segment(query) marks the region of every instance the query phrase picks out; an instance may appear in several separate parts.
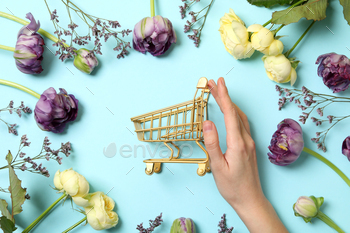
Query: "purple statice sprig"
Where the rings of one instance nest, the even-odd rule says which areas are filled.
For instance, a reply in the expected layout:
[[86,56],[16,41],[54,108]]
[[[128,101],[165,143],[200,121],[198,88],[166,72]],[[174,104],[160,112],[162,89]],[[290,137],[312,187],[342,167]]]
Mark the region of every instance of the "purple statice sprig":
[[139,233],[150,233],[154,231],[156,227],[160,226],[163,221],[162,218],[162,214],[161,212],[159,216],[158,216],[153,220],[149,220],[149,225],[150,225],[146,230],[143,226],[143,223],[139,224],[136,229],[139,230]]
[[[51,19],[55,28],[54,34],[56,34],[59,40],[52,45],[59,47],[55,55],[58,56],[61,61],[71,58],[77,55],[76,51],[79,50],[73,46],[84,46],[89,44],[93,40],[93,47],[88,55],[92,57],[96,54],[102,55],[101,49],[102,45],[101,41],[103,40],[106,42],[111,38],[116,39],[116,46],[112,49],[119,52],[116,58],[124,58],[128,53],[128,48],[131,48],[130,43],[125,41],[121,38],[129,35],[132,31],[128,29],[124,29],[119,31],[112,30],[121,27],[120,23],[116,21],[105,19],[88,14],[83,11],[70,0],[61,0],[66,7],[70,22],[67,28],[64,28],[59,25],[59,17],[57,14],[57,9],[51,12],[46,1],[45,0]],[[76,30],[79,25],[72,21],[71,12],[75,12],[78,17],[88,26],[88,33],[83,36],[79,35]],[[67,44],[65,37],[70,37],[70,45]]]
[[[11,165],[14,169],[18,169],[24,171],[40,174],[48,177],[50,176],[49,171],[44,167],[43,167],[42,163],[38,164],[37,161],[40,160],[48,160],[46,161],[54,160],[61,165],[62,163],[62,157],[59,156],[61,153],[67,157],[69,156],[72,149],[70,142],[62,143],[59,149],[55,150],[50,147],[51,142],[49,141],[48,137],[45,137],[42,146],[41,150],[38,155],[33,157],[27,156],[23,149],[30,146],[31,142],[28,142],[28,139],[26,135],[23,135],[21,138],[19,147],[18,151],[16,155],[11,163]],[[0,167],[0,170],[7,168],[9,166]]]
[[[11,100],[8,106],[5,108],[0,109],[0,113],[3,112],[7,111],[8,112],[11,114],[16,113],[20,118],[22,115],[22,113],[26,113],[28,114],[32,113],[32,110],[27,106],[25,106],[23,101],[21,101],[21,105],[17,107],[14,107],[14,102]],[[16,128],[17,126],[17,124],[10,124],[0,118],[0,122],[1,120],[8,128],[8,132],[17,136],[18,134],[18,132]]]
[[186,0],[180,0],[185,3],[184,4],[183,6],[179,6],[180,10],[181,18],[184,19],[186,15],[187,10],[189,10],[191,6],[195,3],[200,2],[200,0],[192,0],[188,1]]
[[220,229],[219,228],[218,233],[231,233],[233,231],[233,227],[229,228],[227,228],[226,221],[226,214],[223,214],[219,223],[218,226]]
[[[326,138],[329,132],[335,125],[344,120],[350,117],[350,115],[344,116],[336,116],[330,115],[324,116],[324,110],[329,106],[335,103],[350,103],[350,98],[338,96],[323,94],[315,93],[303,86],[301,90],[295,89],[291,89],[283,88],[277,85],[276,86],[276,90],[281,97],[278,102],[279,110],[280,110],[288,103],[292,103],[297,104],[302,111],[302,113],[299,117],[299,121],[304,124],[310,118],[312,122],[314,122],[316,126],[320,126],[324,123],[332,124],[327,129],[316,133],[316,137],[310,139],[314,142],[317,143],[317,147],[325,152],[326,152]],[[311,116],[314,111],[320,116],[318,117]]]
[[[214,0],[210,0],[212,1],[206,6],[204,8],[197,12],[191,11],[188,12],[188,15],[191,16],[191,20],[187,20],[185,25],[184,26],[184,33],[186,33],[192,30],[193,34],[192,35],[188,35],[188,38],[194,41],[195,46],[198,47],[201,40],[201,34],[203,29],[210,9],[212,5]],[[184,6],[179,6],[180,10],[181,18],[184,19],[188,10],[191,9],[189,8],[200,1],[201,0],[182,0],[183,3],[184,1]],[[198,25],[197,29],[195,26]]]

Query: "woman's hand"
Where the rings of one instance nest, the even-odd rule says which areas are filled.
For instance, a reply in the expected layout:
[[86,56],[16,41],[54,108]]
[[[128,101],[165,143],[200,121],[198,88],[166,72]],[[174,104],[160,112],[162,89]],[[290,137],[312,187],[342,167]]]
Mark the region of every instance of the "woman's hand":
[[205,120],[203,128],[205,145],[210,157],[210,166],[214,176],[215,181],[219,191],[226,201],[232,206],[251,232],[276,232],[281,233],[287,231],[279,219],[273,208],[269,202],[265,197],[261,188],[256,158],[255,144],[250,134],[250,129],[247,117],[231,100],[228,94],[228,91],[223,78],[219,78],[217,86],[212,79],[208,84],[212,94],[224,115],[227,137],[226,136],[227,150],[223,154],[221,150],[217,130],[213,122]]

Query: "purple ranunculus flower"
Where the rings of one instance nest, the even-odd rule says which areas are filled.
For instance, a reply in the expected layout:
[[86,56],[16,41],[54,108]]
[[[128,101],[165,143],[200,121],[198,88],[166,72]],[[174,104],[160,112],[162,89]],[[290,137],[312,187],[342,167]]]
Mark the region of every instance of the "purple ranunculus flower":
[[40,27],[40,21],[36,22],[34,18],[31,13],[27,13],[26,17],[31,21],[28,25],[22,27],[17,36],[17,41],[14,53],[14,57],[16,61],[16,65],[19,70],[24,73],[29,74],[40,74],[43,70],[41,64],[43,57],[42,55],[44,51],[43,45],[45,44],[43,39],[37,32]]
[[177,37],[172,25],[171,21],[158,15],[153,17],[146,17],[139,21],[135,26],[133,34],[133,48],[138,51],[145,54],[147,52],[151,53],[154,56],[158,56],[163,54],[171,47],[172,43],[176,43]]
[[350,162],[350,136],[349,136],[343,141],[342,148],[342,154],[346,156],[347,156],[347,157]]
[[42,130],[46,131],[50,131],[54,133],[59,133],[63,132],[67,122],[73,121],[76,119],[78,112],[78,100],[72,94],[68,94],[64,88],[60,88],[60,93],[57,94],[54,88],[50,87],[42,94],[34,109],[35,119],[38,125]]
[[301,153],[304,147],[304,143],[303,138],[302,131],[301,127],[298,122],[287,118],[278,124],[277,131],[273,134],[269,148],[270,152],[268,154],[270,162],[277,165],[284,166],[288,165],[292,163],[297,160]]
[[315,64],[319,64],[318,71],[318,75],[323,78],[323,83],[335,93],[346,90],[350,84],[350,61],[345,55],[341,55],[334,53],[330,53],[319,56]]

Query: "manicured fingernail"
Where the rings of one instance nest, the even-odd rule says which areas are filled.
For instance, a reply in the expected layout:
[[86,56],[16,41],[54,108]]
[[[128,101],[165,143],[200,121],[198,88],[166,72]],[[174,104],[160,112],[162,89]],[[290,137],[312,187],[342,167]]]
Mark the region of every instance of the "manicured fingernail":
[[205,121],[203,124],[203,128],[204,132],[208,132],[212,130],[213,128],[212,123],[209,121]]
[[223,78],[219,79],[221,80],[221,84],[225,86],[225,82]]

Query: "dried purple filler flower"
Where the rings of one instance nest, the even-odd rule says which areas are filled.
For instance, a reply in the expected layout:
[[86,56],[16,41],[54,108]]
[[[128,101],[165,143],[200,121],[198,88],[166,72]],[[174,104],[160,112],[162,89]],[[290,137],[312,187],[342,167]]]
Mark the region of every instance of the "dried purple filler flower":
[[[327,107],[333,104],[338,103],[350,103],[350,98],[338,96],[335,96],[324,94],[315,93],[303,86],[301,90],[295,89],[290,89],[282,88],[276,85],[276,89],[281,97],[278,103],[280,111],[284,105],[288,103],[293,102],[303,111],[299,117],[299,121],[304,124],[310,118],[314,122],[316,126],[320,126],[326,123],[333,124],[327,129],[316,133],[316,137],[310,139],[314,142],[317,143],[317,147],[325,152],[327,151],[325,143],[326,139],[329,132],[335,125],[344,120],[350,117],[350,115],[342,116],[326,115],[328,116],[324,117],[324,112]],[[322,118],[317,118],[311,115],[314,110]]]
[[[187,15],[191,16],[191,20],[187,20],[185,25],[184,26],[184,33],[185,33],[189,32],[192,28],[193,35],[188,35],[188,38],[194,41],[195,47],[199,46],[201,34],[203,29],[210,9],[212,5],[214,0],[210,0],[212,1],[206,6],[202,9],[197,12],[191,11]],[[180,10],[181,18],[184,19],[188,10],[191,9],[189,8],[200,1],[201,0],[182,0],[183,3],[184,1],[184,6],[179,6]],[[194,28],[195,25],[200,25],[196,28]]]
[[[121,38],[129,35],[132,31],[128,29],[124,29],[119,31],[111,30],[121,27],[120,23],[116,21],[104,19],[86,13],[70,0],[61,0],[66,7],[70,22],[66,29],[59,25],[59,17],[57,14],[57,9],[51,12],[49,8],[48,9],[50,16],[55,28],[55,33],[59,40],[52,45],[59,47],[56,53],[61,61],[77,56],[78,48],[75,48],[74,45],[83,46],[88,45],[93,39],[93,49],[89,49],[92,57],[96,54],[102,55],[101,49],[102,45],[101,40],[107,42],[110,38],[114,38],[116,41],[116,46],[112,49],[115,51],[120,51],[116,58],[124,58],[128,53],[127,49],[131,48],[130,43],[125,41]],[[75,12],[83,21],[88,27],[88,33],[84,36],[79,35],[76,29],[80,26],[72,21],[71,12]],[[70,37],[70,44],[68,45],[63,37]],[[46,0],[45,1],[48,7]]]
[[150,227],[146,229],[143,227],[143,223],[139,224],[136,229],[139,230],[139,233],[149,233],[153,232],[156,227],[160,226],[163,221],[162,218],[162,213],[159,213],[161,214],[154,219],[156,220],[149,220],[149,223]]
[[[50,147],[51,142],[49,141],[48,137],[45,137],[42,146],[41,150],[38,155],[32,157],[24,155],[27,153],[22,152],[23,148],[30,146],[31,142],[28,142],[28,139],[26,135],[24,135],[21,137],[19,149],[16,155],[11,163],[11,165],[14,169],[18,169],[24,171],[28,171],[32,173],[40,174],[44,176],[49,177],[50,176],[49,172],[46,167],[43,167],[42,163],[39,164],[35,161],[42,160],[54,160],[60,164],[61,164],[62,157],[59,156],[59,154],[64,154],[67,158],[70,154],[71,150],[71,146],[70,142],[65,143],[61,143],[61,147],[59,149],[55,150]],[[8,167],[9,166],[0,167],[0,170]]]
[[218,225],[220,229],[219,228],[218,233],[231,233],[233,231],[233,227],[229,228],[227,228],[226,223],[226,214],[223,214],[222,218],[221,216],[221,220]]
[[[6,111],[8,111],[11,115],[14,111],[20,118],[22,116],[22,112],[24,113],[28,113],[28,114],[32,113],[32,111],[29,107],[25,106],[24,105],[23,101],[21,101],[21,105],[20,106],[15,108],[13,107],[14,103],[12,100],[11,100],[9,104],[6,108],[0,109],[0,113]],[[0,117],[0,121],[4,122],[8,128],[9,133],[17,136],[18,134],[17,129],[16,131],[17,124],[10,124],[6,122],[2,119]]]
[[334,53],[330,53],[321,55],[317,59],[316,64],[319,64],[318,71],[318,75],[323,78],[323,83],[335,93],[342,91],[344,91],[349,88],[350,82],[350,61],[345,55],[341,55]]

